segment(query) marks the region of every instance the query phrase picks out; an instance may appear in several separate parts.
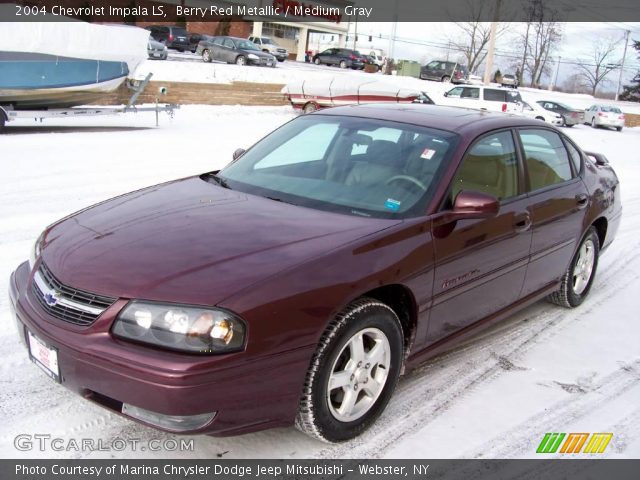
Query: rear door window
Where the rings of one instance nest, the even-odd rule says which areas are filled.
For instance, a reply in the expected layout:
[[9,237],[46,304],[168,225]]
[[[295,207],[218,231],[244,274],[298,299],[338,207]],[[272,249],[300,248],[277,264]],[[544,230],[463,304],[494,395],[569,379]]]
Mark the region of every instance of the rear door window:
[[525,155],[525,164],[529,176],[530,190],[536,190],[567,181],[572,178],[572,172],[569,157],[563,142],[558,134],[549,130],[535,129],[520,129],[519,134]]
[[505,93],[503,90],[491,89],[484,89],[484,100],[489,101],[506,102]]

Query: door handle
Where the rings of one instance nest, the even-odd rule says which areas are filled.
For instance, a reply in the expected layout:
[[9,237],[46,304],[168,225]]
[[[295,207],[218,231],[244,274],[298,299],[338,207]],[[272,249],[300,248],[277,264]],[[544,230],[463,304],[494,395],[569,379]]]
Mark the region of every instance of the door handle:
[[579,194],[575,196],[576,203],[578,207],[578,209],[582,209],[586,207],[588,205],[588,201],[589,197],[585,194]]
[[514,229],[516,233],[522,233],[528,231],[532,224],[531,218],[528,213],[524,213],[516,216],[515,220]]

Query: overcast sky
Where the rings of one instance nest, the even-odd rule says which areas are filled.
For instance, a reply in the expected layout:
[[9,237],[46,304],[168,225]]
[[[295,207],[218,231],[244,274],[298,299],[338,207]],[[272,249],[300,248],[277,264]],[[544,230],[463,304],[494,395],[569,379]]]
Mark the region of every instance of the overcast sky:
[[[617,63],[621,60],[624,47],[624,37],[626,28],[631,31],[623,78],[623,83],[628,82],[640,68],[640,62],[637,57],[637,53],[631,46],[633,39],[640,40],[640,23],[629,23],[610,22],[606,23],[566,23],[562,25],[562,40],[553,55],[554,63],[558,56],[562,57],[559,73],[559,83],[577,71],[576,66],[570,63],[576,61],[587,61],[592,57],[593,43],[597,41],[601,42],[610,39],[619,41],[613,63]],[[448,52],[450,59],[456,60],[460,53],[453,48],[448,48],[448,42],[464,39],[459,28],[455,23],[407,23],[399,22],[397,26],[394,57],[420,61],[422,63],[430,60],[446,58]],[[523,55],[518,43],[524,29],[524,23],[510,23],[506,32],[497,40],[494,67],[500,68],[503,72],[513,70],[518,62],[515,57]],[[370,47],[383,49],[387,53],[389,49],[389,38],[392,28],[392,23],[358,23],[358,48],[364,50]],[[614,72],[607,77],[613,82],[606,87],[613,89],[618,77],[618,72]],[[349,47],[353,46],[353,35],[350,35]],[[369,35],[373,36],[373,41],[369,43]],[[355,29],[352,23],[351,32]]]

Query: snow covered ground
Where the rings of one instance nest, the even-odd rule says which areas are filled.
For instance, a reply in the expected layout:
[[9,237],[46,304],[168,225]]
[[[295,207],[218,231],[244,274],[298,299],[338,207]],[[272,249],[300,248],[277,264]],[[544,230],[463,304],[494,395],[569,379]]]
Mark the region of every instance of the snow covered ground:
[[[200,57],[189,52],[181,53],[171,51],[169,61],[145,60],[135,72],[135,78],[142,79],[149,73],[153,73],[153,81],[160,81],[219,83],[230,83],[236,81],[283,84],[306,79],[324,79],[328,81],[335,76],[347,76],[359,79],[372,79],[373,75],[379,80],[396,84],[400,87],[411,88],[426,92],[437,104],[443,93],[453,87],[451,84],[420,80],[412,77],[392,76],[385,76],[381,74],[370,74],[357,70],[342,70],[336,67],[318,66],[308,63],[289,61],[278,63],[277,68],[239,66],[220,63],[203,63]],[[594,99],[592,96],[584,94],[570,94],[522,87],[518,90],[526,101],[551,100],[565,103],[573,107],[585,109],[596,103],[619,106],[626,113],[640,114],[640,104],[631,102],[615,102],[611,100]]]
[[[613,432],[613,437],[604,457],[640,458],[640,326],[637,303],[640,279],[640,129],[627,129],[620,133],[579,126],[565,131],[584,148],[606,154],[621,177],[624,211],[623,222],[615,242],[602,258],[594,286],[588,300],[577,310],[564,310],[541,301],[460,347],[433,360],[403,378],[387,410],[371,430],[352,442],[333,447],[310,439],[291,427],[230,438],[193,437],[195,450],[181,453],[166,451],[106,451],[78,453],[72,449],[20,452],[13,445],[17,434],[47,434],[67,440],[87,438],[110,442],[115,439],[164,440],[175,437],[133,423],[79,398],[51,381],[29,361],[15,331],[6,293],[0,294],[0,457],[51,457],[262,458],[266,457],[321,458],[374,458],[535,457],[535,449],[546,432]],[[235,148],[248,145],[295,115],[289,107],[191,107],[179,109],[173,122],[162,116],[159,129],[152,114],[96,118],[51,120],[42,125],[24,120],[13,123],[0,138],[0,158],[4,166],[0,181],[0,292],[7,292],[9,272],[27,258],[34,239],[48,223],[92,203],[151,184],[225,166]]]

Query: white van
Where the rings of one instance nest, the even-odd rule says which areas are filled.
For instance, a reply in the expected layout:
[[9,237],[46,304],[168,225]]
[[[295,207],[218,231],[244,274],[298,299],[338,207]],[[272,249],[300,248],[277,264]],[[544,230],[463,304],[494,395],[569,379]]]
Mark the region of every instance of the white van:
[[444,93],[444,97],[440,103],[444,105],[450,105],[492,111],[499,111],[509,113],[521,113],[523,109],[522,99],[518,91],[496,87],[490,87],[470,85],[464,85],[462,86],[457,86]]

